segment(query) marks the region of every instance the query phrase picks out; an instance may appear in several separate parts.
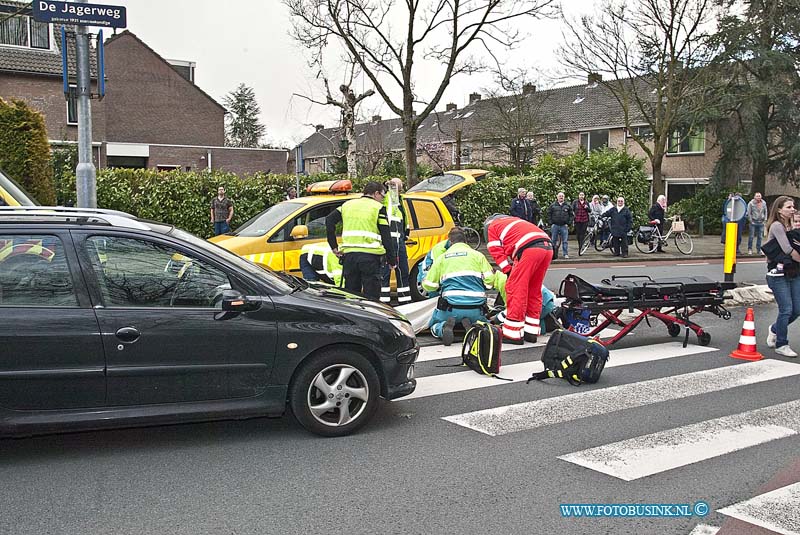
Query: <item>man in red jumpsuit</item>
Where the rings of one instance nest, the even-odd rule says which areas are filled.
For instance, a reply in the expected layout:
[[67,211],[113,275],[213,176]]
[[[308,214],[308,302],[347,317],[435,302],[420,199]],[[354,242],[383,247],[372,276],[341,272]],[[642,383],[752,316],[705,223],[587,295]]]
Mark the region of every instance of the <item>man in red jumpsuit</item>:
[[549,235],[534,224],[519,218],[501,215],[492,215],[485,222],[488,250],[502,272],[510,275],[506,285],[507,298],[505,319],[502,328],[504,342],[519,345],[524,341],[535,342],[540,331],[540,315],[542,304],[542,296],[541,289],[544,277],[552,259],[552,245]]

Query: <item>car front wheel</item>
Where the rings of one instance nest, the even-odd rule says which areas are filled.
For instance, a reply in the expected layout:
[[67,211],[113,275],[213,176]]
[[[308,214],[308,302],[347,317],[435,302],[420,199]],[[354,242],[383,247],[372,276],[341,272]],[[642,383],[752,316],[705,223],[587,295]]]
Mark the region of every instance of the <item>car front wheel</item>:
[[364,426],[371,418],[377,408],[380,387],[377,374],[371,363],[364,356],[352,351],[337,351],[333,350],[317,355],[306,362],[298,372],[289,390],[289,402],[291,410],[300,424],[312,433],[330,437],[344,436],[354,432]]

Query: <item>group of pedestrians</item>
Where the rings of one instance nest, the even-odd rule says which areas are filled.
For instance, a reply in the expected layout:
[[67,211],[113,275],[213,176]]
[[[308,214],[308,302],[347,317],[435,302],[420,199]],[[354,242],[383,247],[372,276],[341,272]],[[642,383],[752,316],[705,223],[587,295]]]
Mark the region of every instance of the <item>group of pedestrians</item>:
[[[591,201],[587,200],[585,192],[580,192],[573,202],[566,201],[565,192],[557,192],[556,199],[547,209],[545,216],[549,226],[551,242],[553,246],[553,259],[558,258],[560,248],[563,259],[569,259],[569,249],[568,240],[572,225],[579,248],[586,238],[589,227],[602,217],[607,217],[609,223],[598,238],[604,241],[611,238],[612,253],[617,256],[628,257],[627,235],[632,228],[633,218],[630,209],[626,206],[624,197],[619,196],[613,204],[608,195],[593,195]],[[519,188],[517,197],[512,200],[509,215],[543,226],[539,206],[534,199],[532,204],[526,204],[526,199],[532,198],[532,194],[523,188]]]

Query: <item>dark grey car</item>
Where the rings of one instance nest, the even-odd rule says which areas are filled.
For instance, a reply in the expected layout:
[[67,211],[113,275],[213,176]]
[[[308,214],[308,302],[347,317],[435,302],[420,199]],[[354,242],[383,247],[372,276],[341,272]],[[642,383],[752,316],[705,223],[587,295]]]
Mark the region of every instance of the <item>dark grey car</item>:
[[311,432],[327,436],[342,436],[363,427],[374,413],[380,396],[388,400],[412,393],[416,384],[412,374],[419,347],[408,320],[392,309],[323,285],[310,285],[297,278],[266,271],[221,248],[168,225],[146,222],[115,211],[41,208],[0,208],[0,436],[19,436],[67,430],[282,415],[288,405],[300,423]]

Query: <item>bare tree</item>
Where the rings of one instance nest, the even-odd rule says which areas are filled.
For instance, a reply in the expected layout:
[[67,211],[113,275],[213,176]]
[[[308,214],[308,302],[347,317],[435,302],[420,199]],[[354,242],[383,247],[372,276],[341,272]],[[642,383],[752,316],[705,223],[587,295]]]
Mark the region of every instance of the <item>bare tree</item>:
[[[356,110],[359,103],[368,97],[374,95],[372,88],[357,96],[352,89],[352,85],[358,70],[357,62],[349,61],[346,73],[346,81],[338,87],[342,97],[337,100],[333,97],[330,88],[328,77],[320,71],[318,76],[322,77],[325,89],[325,101],[318,101],[305,95],[295,94],[316,104],[337,106],[341,111],[341,125],[346,143],[345,153],[347,164],[347,173],[350,178],[355,178],[357,174],[357,145],[355,128]],[[321,64],[321,49],[315,57],[314,63]]]
[[547,119],[541,111],[547,95],[536,92],[536,87],[527,75],[527,71],[517,70],[508,73],[497,71],[497,83],[495,87],[485,90],[488,97],[484,115],[481,119],[482,127],[482,134],[487,142],[494,146],[494,151],[504,157],[505,163],[511,164],[518,173],[522,173],[525,166],[530,165],[535,157],[546,150],[545,136],[541,135],[546,129]]
[[[622,108],[625,125],[630,135],[648,157],[652,166],[654,198],[665,191],[662,169],[663,158],[671,146],[679,144],[704,124],[692,124],[693,110],[701,106],[709,72],[703,68],[710,61],[711,53],[708,43],[707,24],[711,16],[712,0],[605,0],[595,15],[582,17],[579,21],[568,21],[565,42],[559,52],[562,61],[573,75],[599,74],[594,81],[611,92]],[[631,127],[645,125],[642,130]]]
[[[397,2],[393,0],[283,0],[294,19],[294,37],[305,46],[317,50],[333,41],[342,45],[359,65],[391,111],[401,117],[404,133],[406,175],[410,185],[417,183],[416,158],[417,128],[434,109],[453,77],[460,73],[473,71],[480,67],[478,61],[466,54],[481,44],[490,55],[495,46],[510,47],[519,41],[519,34],[508,24],[518,18],[547,16],[555,0],[404,0]],[[418,82],[415,66],[421,57],[438,61],[444,66],[436,89],[430,97],[425,99],[415,93],[415,86]],[[423,102],[423,110],[415,115],[413,104]],[[392,23],[398,20],[403,21],[399,27]]]

